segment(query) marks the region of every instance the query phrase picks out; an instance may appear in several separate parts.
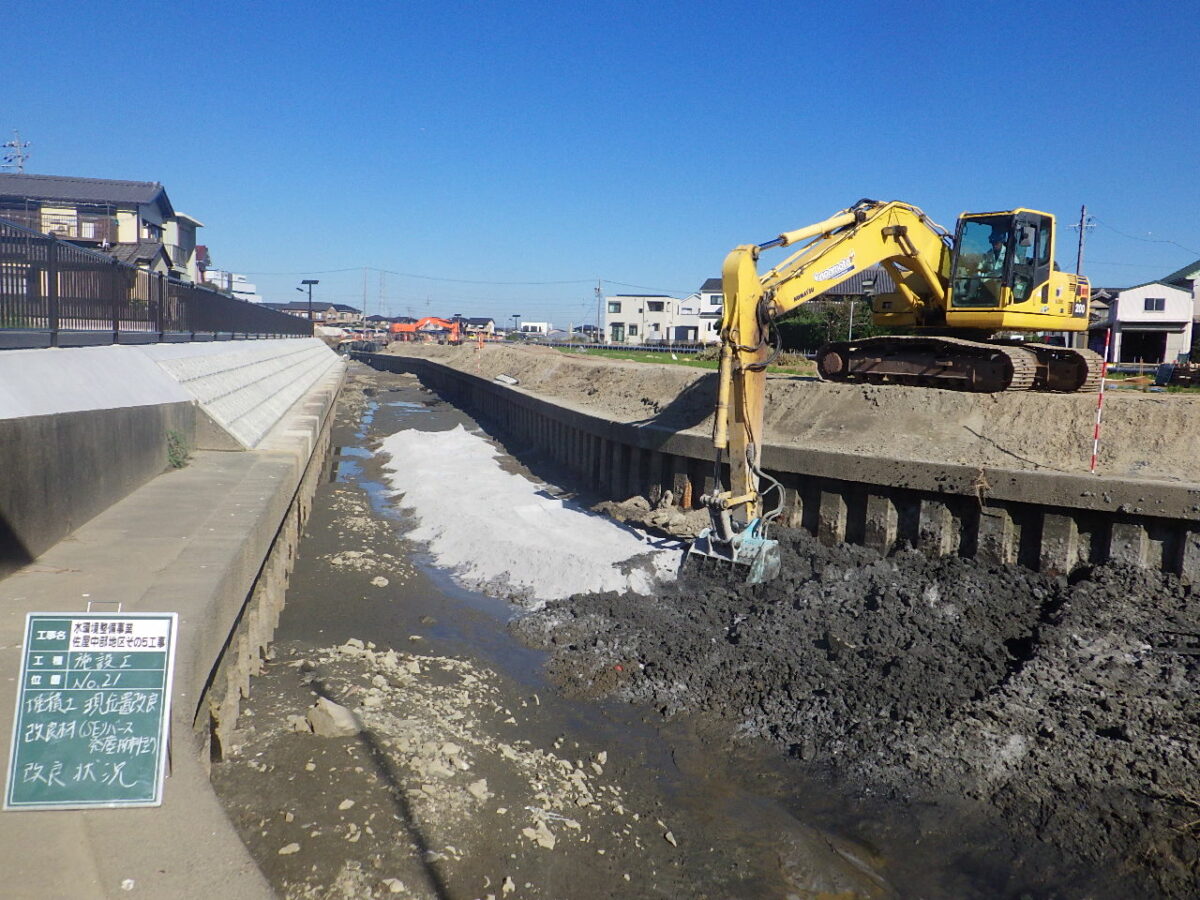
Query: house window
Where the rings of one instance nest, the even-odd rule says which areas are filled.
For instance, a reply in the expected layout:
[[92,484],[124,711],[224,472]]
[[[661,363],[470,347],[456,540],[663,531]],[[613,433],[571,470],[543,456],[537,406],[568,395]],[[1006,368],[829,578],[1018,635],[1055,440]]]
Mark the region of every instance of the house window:
[[720,306],[722,302],[722,294],[713,294],[709,296],[709,306]]
[[638,336],[638,324],[630,324],[628,327],[628,332],[629,336]]
[[650,313],[660,313],[664,311],[664,301],[648,301],[647,306]]
[[1144,299],[1144,310],[1148,312],[1160,312],[1165,311],[1165,298],[1159,297],[1148,297]]
[[608,313],[621,313],[621,305],[620,301],[608,301]]

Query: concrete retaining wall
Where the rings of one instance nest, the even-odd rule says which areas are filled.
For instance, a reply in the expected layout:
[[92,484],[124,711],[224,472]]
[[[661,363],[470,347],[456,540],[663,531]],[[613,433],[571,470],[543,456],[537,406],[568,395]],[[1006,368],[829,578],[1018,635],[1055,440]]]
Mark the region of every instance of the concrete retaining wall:
[[83,524],[167,468],[170,438],[190,449],[246,450],[258,446],[300,397],[341,365],[337,355],[316,338],[166,345],[0,351],[0,567],[0,577],[28,563]]
[[[854,455],[769,444],[763,450],[763,468],[782,483],[786,492],[783,523],[803,528],[829,543],[843,541],[887,550],[905,541],[932,555],[957,554],[991,564],[1017,563],[1043,571],[1068,572],[1079,566],[1117,560],[1180,574],[1200,581],[1200,484],[1137,481],[1058,473],[974,467]],[[377,354],[354,354],[356,358],[383,370],[415,373],[425,384],[498,426],[501,432],[526,439],[576,474],[585,486],[618,501],[639,494],[655,502],[668,489],[682,507],[697,508],[700,496],[713,487],[713,448],[706,434],[615,422],[426,360]]]

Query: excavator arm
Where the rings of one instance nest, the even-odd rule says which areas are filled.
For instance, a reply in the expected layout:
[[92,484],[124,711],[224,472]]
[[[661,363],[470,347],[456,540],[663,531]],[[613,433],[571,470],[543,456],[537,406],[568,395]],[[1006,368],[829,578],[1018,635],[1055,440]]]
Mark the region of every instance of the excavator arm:
[[[717,497],[731,508],[745,507],[747,521],[763,514],[757,487],[761,449],[765,368],[769,358],[768,332],[772,322],[873,265],[884,264],[896,283],[900,310],[921,325],[944,319],[950,236],[915,206],[897,202],[881,203],[865,199],[828,220],[784,234],[764,244],[738,246],[726,258],[722,273],[724,304],[721,331],[722,350],[713,441],[717,451],[728,449],[731,468],[731,491]],[[757,259],[764,249],[789,246],[809,241],[785,260],[761,276],[757,272]]]
[[[767,580],[778,570],[778,548],[765,534],[782,504],[782,488],[775,482],[767,488],[780,494],[771,511],[765,510],[761,462],[766,368],[773,354],[768,338],[773,321],[874,264],[884,264],[897,285],[897,304],[905,315],[924,325],[944,317],[950,240],[948,234],[914,205],[864,200],[827,220],[781,235],[763,244],[738,246],[726,257],[722,272],[724,298],[718,388],[713,437],[719,463],[721,452],[727,450],[731,486],[725,491],[719,481],[714,492],[702,498],[710,510],[712,525],[693,546],[693,552],[750,565],[752,582]],[[756,269],[762,250],[804,243],[795,253],[761,276]]]

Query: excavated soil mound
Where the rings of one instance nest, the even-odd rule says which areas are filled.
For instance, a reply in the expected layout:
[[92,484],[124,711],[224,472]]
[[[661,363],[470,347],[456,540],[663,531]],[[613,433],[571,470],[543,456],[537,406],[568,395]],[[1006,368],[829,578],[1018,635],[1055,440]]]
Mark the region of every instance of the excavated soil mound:
[[[768,441],[825,450],[1000,468],[1085,472],[1089,467],[1096,407],[1096,396],[1027,393],[981,394],[899,386],[842,385],[785,375],[768,377],[766,420]],[[580,352],[496,344],[463,347],[393,344],[388,353],[419,356],[490,379],[502,373],[518,379],[520,389],[625,422],[645,422],[676,430],[710,431],[716,379],[715,372],[683,366],[617,361]],[[1200,427],[1200,396],[1110,391],[1105,399],[1099,474],[1115,477],[1200,482],[1200,463],[1194,451],[1193,436]]]
[[718,574],[692,572],[654,600],[609,594],[571,597],[512,624],[522,639],[551,651],[550,671],[564,686],[586,697],[614,692],[630,701],[651,704],[667,715],[685,709],[721,715],[737,734],[765,737],[862,794],[883,793],[918,810],[961,802],[995,820],[995,853],[1011,860],[1014,880],[1053,861],[1055,880],[1096,896],[1193,896],[1200,866],[1200,707],[1194,687],[1200,672],[1200,612],[1191,588],[1158,573],[1107,567],[1076,575],[1075,583],[1014,568],[988,568],[955,557],[932,560],[910,551],[885,558],[859,547],[825,548],[802,532],[783,535],[784,577],[755,589]]

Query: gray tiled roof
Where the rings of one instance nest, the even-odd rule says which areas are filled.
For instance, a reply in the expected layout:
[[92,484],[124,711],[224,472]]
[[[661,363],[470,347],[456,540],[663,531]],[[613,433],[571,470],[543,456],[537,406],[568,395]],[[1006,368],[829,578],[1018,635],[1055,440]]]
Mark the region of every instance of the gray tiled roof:
[[718,277],[716,278],[709,278],[700,286],[700,291],[705,292],[718,292],[722,291],[722,279]]
[[134,265],[142,261],[151,261],[166,253],[162,243],[154,241],[140,241],[136,243],[127,243],[115,244],[107,251],[109,255],[126,264]]
[[174,211],[161,183],[71,177],[4,173],[0,175],[0,198],[60,201],[94,204],[141,204],[158,203],[166,215],[174,215]]

